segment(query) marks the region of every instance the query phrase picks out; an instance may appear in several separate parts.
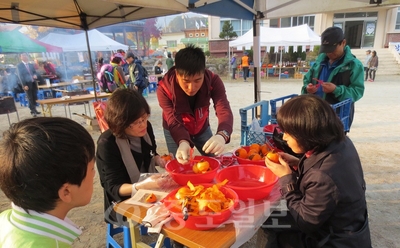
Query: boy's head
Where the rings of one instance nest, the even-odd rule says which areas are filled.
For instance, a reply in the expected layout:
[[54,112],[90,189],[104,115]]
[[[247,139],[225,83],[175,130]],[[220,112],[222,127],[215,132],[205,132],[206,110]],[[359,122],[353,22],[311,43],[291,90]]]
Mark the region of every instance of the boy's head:
[[0,142],[0,188],[14,204],[26,210],[33,210],[39,212],[48,212],[55,209],[60,203],[64,202],[71,208],[85,205],[89,203],[93,190],[94,162],[95,148],[93,140],[89,133],[78,123],[67,118],[53,117],[41,117],[24,120],[11,126],[9,130],[5,131]]
[[204,80],[205,64],[205,55],[202,49],[190,44],[186,48],[182,49],[176,54],[175,59],[175,67],[176,75],[178,83],[184,92],[189,96],[194,96],[202,86]]

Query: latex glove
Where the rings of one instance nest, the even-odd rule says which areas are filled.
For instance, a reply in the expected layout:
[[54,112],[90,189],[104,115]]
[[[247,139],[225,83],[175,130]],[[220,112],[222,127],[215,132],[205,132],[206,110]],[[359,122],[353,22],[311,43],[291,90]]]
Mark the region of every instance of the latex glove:
[[190,150],[191,148],[189,142],[185,141],[181,141],[178,148],[175,156],[179,163],[184,164],[190,163],[189,162]]
[[215,134],[217,135],[212,136],[205,144],[202,149],[205,153],[212,153],[216,155],[219,155],[223,153],[225,145],[225,139],[221,135]]
[[135,183],[136,189],[156,189],[160,188],[160,184],[163,179],[163,174],[156,174],[149,177],[142,181]]

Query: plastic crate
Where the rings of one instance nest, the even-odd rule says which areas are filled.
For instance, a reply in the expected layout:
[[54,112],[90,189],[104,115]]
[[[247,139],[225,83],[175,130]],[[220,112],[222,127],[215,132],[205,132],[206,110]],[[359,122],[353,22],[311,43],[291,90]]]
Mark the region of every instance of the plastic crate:
[[296,96],[298,96],[298,94],[292,94],[290,95],[285,96],[278,98],[272,99],[270,100],[271,112],[271,118],[270,122],[273,124],[274,124],[278,123],[276,122],[277,110],[278,110],[280,106],[282,106],[285,101],[290,99]]
[[[268,132],[261,132],[251,131],[251,121],[256,117],[258,121],[261,128],[269,124],[277,124],[276,119],[277,112],[279,107],[283,105],[285,101],[297,96],[297,94],[293,94],[291,95],[285,96],[268,101],[264,100],[246,107],[239,109],[241,120],[241,137],[240,146],[246,146],[255,143],[261,144],[267,142],[268,138],[272,137],[272,133]],[[351,99],[347,99],[343,101],[332,105],[331,105],[344,125],[344,130],[346,133],[349,132],[349,118],[352,101]]]
[[258,120],[260,127],[264,127],[266,125],[270,122],[269,107],[269,101],[265,100],[258,102],[249,106],[239,109],[241,120],[241,138],[240,145],[248,145],[254,143],[265,143],[266,138],[272,134],[261,132],[250,131],[251,126],[251,122],[256,118]]
[[342,122],[343,124],[345,133],[349,132],[350,127],[349,126],[350,111],[352,102],[353,101],[349,98],[345,100],[338,103],[334,104],[331,105]]

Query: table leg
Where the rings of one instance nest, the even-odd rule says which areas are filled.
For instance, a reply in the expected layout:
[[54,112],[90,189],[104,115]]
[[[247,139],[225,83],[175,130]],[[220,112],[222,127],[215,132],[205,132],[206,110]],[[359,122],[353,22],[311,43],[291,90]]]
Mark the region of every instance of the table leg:
[[130,219],[128,219],[131,239],[132,247],[133,248],[150,248],[152,247],[140,241],[140,235],[137,223]]
[[44,104],[41,104],[42,112],[44,117],[46,117],[47,113],[50,117],[52,117],[52,113],[51,110],[53,106],[53,104],[45,104],[48,106],[45,108]]
[[162,247],[164,243],[164,239],[167,238],[163,235],[165,234],[160,233],[156,243],[154,247],[155,248],[160,248]]

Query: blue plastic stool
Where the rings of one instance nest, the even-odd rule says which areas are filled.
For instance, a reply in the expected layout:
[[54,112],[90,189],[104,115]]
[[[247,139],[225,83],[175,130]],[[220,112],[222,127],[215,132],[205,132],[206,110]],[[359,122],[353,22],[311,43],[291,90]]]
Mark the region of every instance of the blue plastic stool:
[[[130,236],[130,232],[129,227],[123,226],[119,227],[115,227],[111,224],[107,223],[106,244],[106,248],[122,248],[114,239],[113,236],[122,232],[123,232],[123,239],[124,243],[123,248],[130,248],[132,247],[132,242]],[[170,239],[165,237],[164,242],[162,247],[167,248],[172,248]],[[140,235],[147,235],[147,228],[142,225],[139,226],[139,231]],[[150,246],[154,248],[156,244],[156,242],[150,244]]]
[[63,96],[62,92],[56,92],[56,98],[61,98]]
[[7,94],[8,96],[12,96],[16,102],[19,102],[19,100],[15,93],[12,91],[8,91]]
[[131,242],[130,233],[129,227],[124,226],[116,227],[109,223],[107,223],[106,242],[106,248],[112,248],[110,247],[117,248],[123,248],[114,240],[113,236],[122,232],[123,232],[123,239],[124,243],[123,247],[126,248],[131,248],[132,246]]
[[150,82],[148,87],[149,93],[154,92],[156,92],[157,88],[157,83],[155,82]]
[[24,93],[20,93],[19,92],[18,97],[20,104],[20,106],[22,106],[26,107],[28,104],[28,100],[26,98],[26,94]]
[[38,100],[43,100],[44,98],[44,92],[43,91],[39,91],[38,90],[37,95]]
[[148,88],[145,88],[142,93],[142,94],[144,97],[148,97]]

